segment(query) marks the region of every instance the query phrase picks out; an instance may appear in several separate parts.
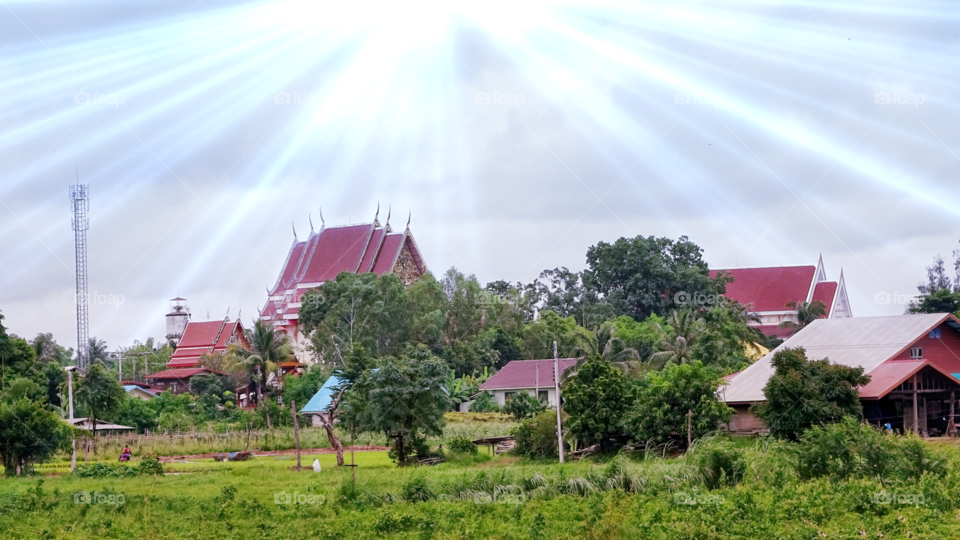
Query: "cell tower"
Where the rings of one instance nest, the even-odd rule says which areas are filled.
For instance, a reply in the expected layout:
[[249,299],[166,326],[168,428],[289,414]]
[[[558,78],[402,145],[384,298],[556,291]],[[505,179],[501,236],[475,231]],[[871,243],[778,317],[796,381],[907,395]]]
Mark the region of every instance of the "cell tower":
[[73,213],[72,227],[75,232],[76,273],[77,334],[78,343],[77,356],[78,368],[84,372],[89,363],[88,353],[89,339],[88,302],[87,249],[87,231],[89,227],[89,185],[79,184],[70,185],[69,190]]

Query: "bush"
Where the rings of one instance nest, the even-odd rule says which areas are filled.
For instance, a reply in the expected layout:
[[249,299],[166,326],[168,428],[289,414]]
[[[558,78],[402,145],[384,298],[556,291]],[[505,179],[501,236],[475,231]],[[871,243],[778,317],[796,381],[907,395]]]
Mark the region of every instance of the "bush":
[[539,399],[524,392],[513,394],[505,403],[503,411],[514,416],[516,420],[520,421],[530,416],[536,415],[547,408],[546,404]]
[[469,454],[477,454],[478,452],[477,446],[469,439],[465,437],[453,437],[448,443],[449,450],[456,453]]
[[735,447],[730,441],[713,438],[707,438],[695,445],[692,456],[702,475],[704,482],[709,489],[716,489],[725,485],[736,485],[742,480],[746,466],[746,461],[744,453],[741,449]]
[[514,434],[516,446],[513,452],[523,457],[546,457],[558,455],[556,420],[556,411],[545,411],[525,420],[514,430]]
[[490,413],[497,413],[501,410],[493,395],[487,392],[482,392],[470,405],[469,412]]
[[163,475],[164,471],[158,457],[153,454],[146,454],[141,460],[137,467],[138,474],[149,475]]
[[77,465],[74,474],[82,478],[116,478],[133,477],[139,474],[137,468],[131,466],[119,464],[113,464],[102,462],[97,462],[87,465]]

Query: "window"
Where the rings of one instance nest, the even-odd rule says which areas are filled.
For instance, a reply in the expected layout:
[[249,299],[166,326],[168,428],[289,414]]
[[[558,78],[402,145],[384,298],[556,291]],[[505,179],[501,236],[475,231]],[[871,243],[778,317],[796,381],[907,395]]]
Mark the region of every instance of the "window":
[[543,402],[547,402],[549,401],[548,396],[548,391],[543,390],[538,392],[538,399]]
[[921,359],[923,358],[922,349],[921,347],[912,347],[910,350],[910,358],[913,359]]
[[929,335],[929,338],[936,339],[942,338],[941,337],[941,331],[939,328],[935,328],[937,329],[932,330]]
[[504,396],[505,401],[511,399],[515,393],[516,392],[506,392],[505,391]]

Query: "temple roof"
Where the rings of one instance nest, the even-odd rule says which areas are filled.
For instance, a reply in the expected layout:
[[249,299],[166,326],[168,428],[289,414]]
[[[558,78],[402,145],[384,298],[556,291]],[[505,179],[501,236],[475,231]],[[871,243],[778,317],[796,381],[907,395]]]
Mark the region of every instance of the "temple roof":
[[183,368],[199,366],[202,355],[225,352],[232,336],[245,343],[245,339],[242,325],[239,320],[231,321],[225,318],[221,321],[192,321],[188,322],[173,354],[167,364],[167,368]]
[[260,313],[260,320],[271,320],[278,324],[297,319],[299,308],[295,305],[306,290],[317,286],[325,281],[334,279],[342,272],[366,273],[371,272],[382,275],[392,272],[405,249],[408,251],[419,275],[426,273],[427,269],[408,225],[402,233],[392,233],[388,216],[386,224],[382,226],[376,217],[372,223],[342,226],[321,227],[317,232],[312,231],[306,240],[299,240],[295,237],[273,289],[268,290],[269,300]]

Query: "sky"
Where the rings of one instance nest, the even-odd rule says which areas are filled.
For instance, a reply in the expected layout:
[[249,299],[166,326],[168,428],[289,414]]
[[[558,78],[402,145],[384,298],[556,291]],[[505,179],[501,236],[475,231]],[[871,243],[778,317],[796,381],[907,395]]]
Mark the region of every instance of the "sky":
[[589,246],[633,236],[689,236],[713,268],[815,264],[822,253],[829,279],[843,271],[855,317],[900,314],[936,254],[949,258],[960,237],[960,122],[960,11],[950,1],[642,1],[458,0],[221,2],[213,0],[2,1],[0,7],[0,306],[8,331],[29,338],[48,331],[65,346],[76,346],[74,237],[68,187],[79,180],[90,188],[89,260],[90,334],[107,341],[110,350],[162,335],[171,297],[186,297],[195,321],[240,316],[248,325],[265,302],[294,237],[320,227],[320,210],[327,225],[371,222],[377,209],[399,230],[407,219],[429,269],[439,275],[452,266],[481,280],[531,281],[547,268],[584,269]]

